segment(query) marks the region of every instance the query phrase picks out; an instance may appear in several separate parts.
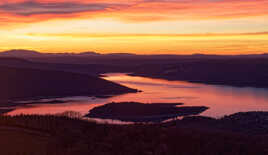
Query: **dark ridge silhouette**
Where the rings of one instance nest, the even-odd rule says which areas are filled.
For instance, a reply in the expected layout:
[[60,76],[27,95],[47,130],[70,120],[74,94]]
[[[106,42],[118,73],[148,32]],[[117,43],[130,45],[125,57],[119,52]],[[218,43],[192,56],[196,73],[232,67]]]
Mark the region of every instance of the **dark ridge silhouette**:
[[77,73],[87,74],[93,76],[98,76],[101,74],[109,72],[127,72],[130,70],[132,70],[138,66],[136,65],[132,65],[112,64],[101,64],[100,62],[95,64],[94,63],[88,64],[70,64],[56,63],[52,63],[34,62],[23,58],[7,57],[0,57],[0,66],[4,66],[17,68],[36,69],[54,71],[63,71]]
[[5,57],[16,57],[23,58],[38,57],[42,57],[61,56],[136,56],[135,54],[125,53],[114,53],[102,54],[95,52],[90,51],[78,53],[48,53],[40,52],[32,50],[18,49],[15,49],[11,50],[0,52],[0,56]]
[[177,105],[181,105],[181,103],[160,103],[146,104],[135,102],[122,102],[118,103],[112,102],[113,103],[109,103],[102,106],[96,107],[89,111],[89,114],[85,115],[88,117],[95,118],[110,119],[114,119],[123,121],[138,122],[160,122],[171,118],[175,118],[179,116],[183,116],[200,114],[202,112],[208,109],[208,108],[203,106],[189,107],[176,107]]
[[220,60],[212,59],[208,60],[184,61],[173,62],[168,64],[159,63],[151,64],[144,64],[131,74],[130,75],[138,76],[142,76],[156,78],[161,78],[169,80],[179,80],[193,82],[221,85],[226,85],[242,87],[247,87],[268,88],[268,59],[264,58],[259,58],[257,59],[224,59]]
[[0,53],[0,56],[15,57],[32,57],[41,56],[42,54],[36,51],[32,50],[31,50],[15,49],[13,50],[5,51]]
[[55,54],[39,53],[34,51],[16,50],[5,52],[8,54],[13,52],[15,56],[18,52],[25,53],[20,55],[40,55],[40,57],[25,57],[26,60],[21,60],[17,59],[11,60],[11,58],[0,58],[0,65],[19,68],[28,68],[63,71],[88,74],[93,76],[97,76],[100,74],[110,72],[131,72],[135,75],[166,79],[171,80],[181,80],[193,82],[197,82],[210,84],[227,85],[243,87],[251,87],[268,88],[268,70],[267,72],[268,64],[268,58],[267,54],[243,55],[226,55],[222,56],[216,55],[206,55],[202,54],[186,55],[137,55],[116,53],[114,54],[100,54],[89,52],[77,54]]
[[18,49],[15,49],[11,50],[0,52],[0,57],[11,57],[24,58],[28,58],[45,57],[96,57],[103,56],[122,57],[135,56],[135,54],[123,53],[118,53],[100,54],[95,52],[87,51],[89,52],[73,53],[42,53],[37,51],[31,50]]
[[10,109],[4,108],[6,109],[0,109],[0,115],[6,113],[7,113],[13,110],[14,109]]
[[0,52],[0,56],[5,57],[10,57],[27,58],[43,57],[58,56],[97,56],[102,55],[95,52],[91,52],[75,53],[42,53],[37,51],[31,50],[17,49],[13,49],[15,50],[11,50]]
[[30,69],[22,69],[6,67],[0,66],[0,74],[1,72],[0,81],[0,100],[11,100],[18,99],[37,98],[57,97],[70,96],[80,96],[111,95],[115,95],[125,93],[135,92],[138,90],[128,88],[123,86],[103,79],[82,74],[73,73],[57,71],[50,71]]
[[182,55],[166,54],[140,55],[128,53],[114,53],[102,54],[94,52],[69,53],[43,53],[37,51],[18,49],[14,49],[16,50],[12,50],[0,52],[0,57],[9,57],[26,58],[26,59],[38,62],[60,63],[71,64],[90,64],[94,63],[103,64],[114,64],[123,63],[127,64],[132,63],[140,63],[159,62],[163,63],[164,62],[183,61],[187,60],[190,61],[202,59],[218,59],[216,60],[225,59],[236,59],[240,58],[244,59],[261,58],[268,58],[268,54],[266,53],[261,54],[237,55],[226,55],[198,54],[198,53],[190,55]]

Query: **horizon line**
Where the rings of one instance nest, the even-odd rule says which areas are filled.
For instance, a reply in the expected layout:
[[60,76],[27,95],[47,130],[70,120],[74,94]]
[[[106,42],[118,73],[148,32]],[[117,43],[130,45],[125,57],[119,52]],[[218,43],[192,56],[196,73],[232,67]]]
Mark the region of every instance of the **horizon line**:
[[0,50],[0,54],[2,54],[6,52],[17,51],[21,51],[34,52],[40,54],[57,55],[65,55],[63,54],[70,55],[78,55],[88,53],[93,53],[97,55],[107,55],[118,54],[127,55],[144,56],[150,56],[167,55],[186,56],[202,55],[213,56],[242,56],[259,55],[268,55],[268,52],[257,53],[239,54],[211,54],[198,52],[189,54],[161,54],[163,53],[155,54],[139,54],[135,53],[121,52],[101,53],[102,52],[93,51],[75,52],[42,52],[38,50],[26,49],[9,49],[5,50]]

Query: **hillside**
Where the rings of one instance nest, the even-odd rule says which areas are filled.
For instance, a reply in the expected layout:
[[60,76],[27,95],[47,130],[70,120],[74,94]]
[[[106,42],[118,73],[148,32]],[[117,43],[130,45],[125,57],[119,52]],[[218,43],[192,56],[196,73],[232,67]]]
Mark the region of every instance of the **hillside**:
[[22,69],[0,66],[0,86],[0,100],[21,99],[29,98],[67,96],[78,96],[83,95],[87,96],[102,95],[122,94],[123,93],[136,92],[136,90],[128,88],[112,82],[96,77],[92,77],[87,75],[81,74],[58,71],[39,70],[33,69]]
[[[184,120],[181,126],[177,121],[176,125],[148,124],[120,125],[98,124],[91,122],[59,116],[44,116],[33,115],[29,116],[17,116],[13,117],[7,116],[0,116],[0,135],[2,140],[0,141],[1,149],[1,154],[17,155],[19,154],[26,155],[87,155],[85,154],[95,155],[182,155],[264,155],[268,153],[267,148],[268,143],[266,134],[258,135],[250,135],[238,132],[231,132],[230,130],[222,129],[204,128],[200,129],[198,123],[193,123],[195,127],[185,126]],[[246,129],[243,125],[240,129]]]
[[160,62],[165,64],[173,62],[174,63],[180,61],[195,61],[207,59],[211,60],[212,59],[220,60],[225,59],[251,59],[268,58],[268,54],[266,53],[261,54],[237,55],[221,55],[199,54],[180,55],[168,54],[155,54],[149,55],[143,54],[121,53],[108,53],[106,54],[89,51],[90,52],[83,52],[79,53],[75,52],[69,53],[47,53],[36,51],[20,49],[11,50],[5,51],[0,52],[0,58],[13,57],[22,58],[36,62],[52,63],[73,64],[123,64],[125,65],[147,63],[156,63]]
[[174,62],[167,64],[160,63],[148,64],[142,65],[138,70],[134,71],[132,75],[166,79],[169,80],[176,80],[194,82],[210,84],[223,85],[227,85],[241,87],[247,87],[268,88],[268,63],[267,58],[260,58],[256,59],[250,58],[252,59],[225,59],[219,60],[213,59],[209,60],[203,59],[205,60],[191,61],[180,61]]
[[[0,55],[0,66],[3,66],[15,68],[20,68],[35,69],[55,71],[62,71],[75,73],[79,73],[86,74],[92,76],[97,76],[100,74],[108,72],[127,72],[136,68],[137,65],[132,65],[112,64],[114,63],[109,64],[101,63],[100,62],[96,63],[92,62],[91,64],[71,64],[59,63],[55,63],[37,62],[25,59],[26,58],[6,57],[1,57]],[[89,63],[92,61],[88,61]]]

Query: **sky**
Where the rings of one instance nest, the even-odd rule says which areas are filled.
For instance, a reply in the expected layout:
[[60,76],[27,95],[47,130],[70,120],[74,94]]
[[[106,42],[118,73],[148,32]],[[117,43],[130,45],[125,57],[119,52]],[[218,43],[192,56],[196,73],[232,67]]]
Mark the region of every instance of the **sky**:
[[15,49],[23,49],[36,50],[42,52],[78,52],[93,51],[101,53],[125,53],[148,54],[190,54],[194,53],[215,54],[256,54],[268,52],[268,0],[0,0],[0,51]]

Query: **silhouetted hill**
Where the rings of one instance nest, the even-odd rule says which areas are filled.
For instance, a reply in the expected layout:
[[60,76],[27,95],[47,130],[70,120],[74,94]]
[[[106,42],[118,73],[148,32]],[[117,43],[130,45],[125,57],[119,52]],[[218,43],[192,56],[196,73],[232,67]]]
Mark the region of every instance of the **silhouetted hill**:
[[36,51],[30,50],[16,49],[18,50],[13,50],[5,51],[0,53],[0,56],[11,57],[17,57],[21,58],[28,57],[38,57],[42,56],[42,54]]
[[99,63],[95,64],[94,63],[90,64],[75,64],[55,63],[35,62],[20,58],[2,57],[0,57],[0,66],[4,66],[18,68],[24,68],[46,70],[63,71],[76,73],[80,73],[87,74],[93,76],[97,76],[100,74],[108,72],[128,72],[131,68],[135,68],[135,66],[131,67],[130,65],[125,65],[107,64],[103,64]]
[[27,60],[20,60],[19,58],[13,59],[6,57],[0,58],[0,65],[19,68],[27,68],[47,70],[63,71],[86,74],[96,76],[102,73],[113,72],[120,72],[135,73],[131,75],[145,76],[149,77],[164,78],[170,80],[179,80],[204,83],[237,86],[244,86],[268,88],[268,54],[244,55],[226,55],[222,56],[216,55],[205,55],[201,54],[187,55],[137,55],[116,53],[114,54],[98,54],[90,52],[86,52],[84,57],[82,53],[78,54],[64,54],[60,56],[53,56],[53,54],[44,54],[47,55],[51,55],[49,57],[45,56],[39,57],[23,58]]
[[53,57],[70,56],[98,56],[102,55],[95,52],[91,52],[75,53],[42,53],[37,51],[31,50],[17,49],[13,49],[15,50],[10,50],[2,52],[0,52],[0,57],[11,57],[24,58],[28,58],[45,57]]
[[124,57],[131,56],[135,56],[135,54],[123,53],[115,53],[105,54],[101,54],[94,52],[90,51],[78,53],[42,53],[37,51],[31,50],[17,49],[13,49],[15,50],[11,50],[0,52],[0,57],[11,57],[24,58],[28,58],[45,57],[92,57],[101,56],[116,57],[120,56]]
[[82,74],[73,73],[58,71],[50,71],[30,69],[22,69],[0,66],[0,74],[1,72],[0,81],[0,100],[21,99],[29,98],[48,97],[74,96],[82,96],[109,95],[113,95],[132,92],[136,92],[136,90],[128,88],[112,82],[103,79]]
[[211,84],[236,86],[243,87],[253,87],[268,88],[268,58],[249,58],[245,59],[239,58],[241,59],[207,59],[192,61],[183,61],[173,62],[169,64],[158,63],[152,64],[145,64],[140,67],[131,75],[150,77],[157,78],[162,78],[170,80],[177,80],[195,82]]
[[70,53],[42,53],[37,51],[25,50],[12,50],[0,52],[0,57],[10,57],[25,58],[28,60],[39,62],[51,63],[84,64],[100,63],[102,64],[135,63],[141,63],[145,62],[147,63],[151,63],[159,61],[163,62],[186,61],[190,61],[202,59],[226,59],[249,58],[268,58],[268,54],[264,53],[264,54],[237,55],[216,55],[200,54],[198,53],[190,55],[182,55],[164,54],[142,55],[126,53],[116,53],[102,54],[94,52]]
[[59,63],[52,63],[36,62],[15,58],[0,58],[0,66],[6,66],[18,68],[26,68],[61,71],[87,74],[93,76],[97,76],[100,74],[110,72],[120,72],[133,73],[132,75],[160,78],[171,80],[178,80],[211,84],[229,85],[234,86],[268,88],[268,57],[267,59],[263,53],[263,58],[255,57],[246,55],[242,58],[232,58],[228,57],[216,58],[201,58],[169,59],[164,57],[157,59],[149,58],[151,59],[143,58],[125,58],[109,59],[88,57],[76,59],[72,57],[64,57],[58,58],[54,57],[50,60],[76,61],[81,60],[87,60],[88,64],[79,64],[75,63],[71,64]]

